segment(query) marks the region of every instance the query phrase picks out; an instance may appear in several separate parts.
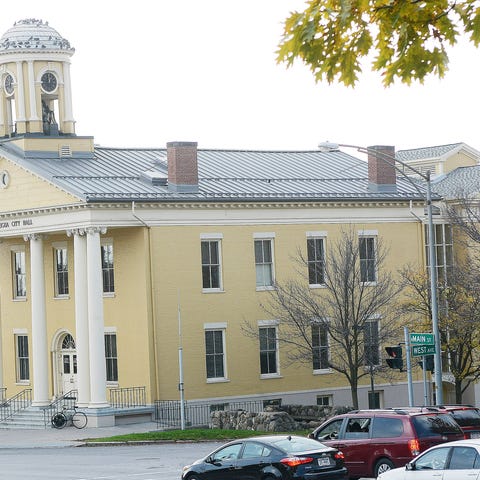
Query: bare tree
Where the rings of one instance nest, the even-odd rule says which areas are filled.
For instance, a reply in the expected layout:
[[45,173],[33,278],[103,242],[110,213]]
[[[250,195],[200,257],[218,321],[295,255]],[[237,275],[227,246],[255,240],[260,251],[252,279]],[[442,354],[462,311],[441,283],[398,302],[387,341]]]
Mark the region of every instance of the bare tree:
[[447,205],[447,214],[451,223],[461,232],[465,235],[466,239],[480,245],[480,201],[478,198],[476,193],[469,193],[464,190],[460,190],[455,193],[456,201],[450,201]]
[[[456,403],[462,403],[463,394],[468,387],[480,377],[480,356],[478,350],[480,346],[480,267],[478,262],[472,261],[466,263],[458,263],[448,277],[448,282],[439,282],[438,286],[439,318],[439,328],[441,339],[442,350],[450,372],[454,378]],[[402,306],[403,312],[408,313],[412,316],[412,328],[416,331],[429,331],[431,327],[431,301],[428,274],[424,271],[420,272],[406,267],[401,273],[405,288],[405,302]]]
[[[293,260],[296,264],[298,277],[277,283],[268,300],[262,307],[270,317],[279,320],[278,339],[287,363],[302,363],[308,365],[322,364],[344,376],[350,385],[353,407],[358,408],[358,387],[360,378],[371,374],[371,368],[381,370],[380,346],[398,337],[398,326],[390,306],[399,290],[391,275],[384,267],[387,252],[378,237],[373,244],[358,237],[352,228],[342,231],[338,241],[330,243],[324,263],[312,265],[311,258],[299,249]],[[309,288],[308,273],[324,267],[322,288]],[[250,323],[244,323],[244,332],[253,337],[258,337],[258,329]],[[319,340],[328,337],[328,351],[319,347]]]

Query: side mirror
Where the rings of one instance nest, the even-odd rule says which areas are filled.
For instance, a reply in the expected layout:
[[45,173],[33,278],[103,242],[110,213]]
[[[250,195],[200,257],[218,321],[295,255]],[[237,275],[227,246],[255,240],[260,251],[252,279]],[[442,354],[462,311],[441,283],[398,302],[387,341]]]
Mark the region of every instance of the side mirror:
[[314,433],[309,433],[308,436],[308,438],[313,439],[315,439],[315,437]]
[[415,464],[411,462],[410,462],[406,464],[405,467],[406,470],[409,471],[415,470]]

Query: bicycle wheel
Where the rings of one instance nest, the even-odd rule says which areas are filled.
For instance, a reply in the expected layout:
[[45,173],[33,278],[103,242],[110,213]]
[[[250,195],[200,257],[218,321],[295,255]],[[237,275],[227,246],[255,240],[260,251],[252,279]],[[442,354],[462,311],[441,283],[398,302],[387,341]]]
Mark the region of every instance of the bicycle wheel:
[[87,424],[88,420],[86,414],[82,412],[75,412],[72,418],[72,422],[75,427],[79,429],[83,429]]
[[51,422],[53,427],[59,429],[60,429],[64,428],[67,422],[67,418],[62,412],[58,412],[52,416]]

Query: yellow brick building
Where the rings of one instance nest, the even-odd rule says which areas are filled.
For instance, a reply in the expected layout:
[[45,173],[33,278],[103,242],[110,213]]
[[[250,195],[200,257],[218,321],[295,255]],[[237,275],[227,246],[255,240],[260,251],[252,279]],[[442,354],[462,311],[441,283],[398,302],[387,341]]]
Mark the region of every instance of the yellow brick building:
[[[386,265],[393,273],[406,264],[425,266],[424,193],[376,154],[365,160],[336,149],[307,151],[243,151],[198,149],[196,142],[171,142],[159,149],[95,147],[93,137],[76,136],[69,68],[74,49],[57,31],[42,21],[30,19],[17,22],[0,40],[0,384],[7,399],[31,388],[33,407],[42,408],[73,390],[95,424],[104,425],[115,421],[109,392],[142,387],[147,402],[178,399],[181,373],[186,400],[216,404],[242,400],[281,400],[286,403],[350,404],[350,392],[345,380],[326,368],[287,365],[276,342],[268,352],[242,332],[242,322],[252,322],[275,340],[276,318],[267,318],[261,306],[277,281],[294,275],[291,257],[299,247],[305,249],[309,239],[319,239],[326,248],[350,225],[361,238],[382,239],[392,252]],[[480,154],[464,144],[449,146],[400,152],[400,159],[419,167],[433,164],[446,173],[460,165],[476,165]],[[386,382],[376,386],[382,406],[406,405],[405,378],[400,374],[396,386]],[[360,386],[360,406],[367,406],[368,380]],[[421,370],[414,372],[415,391],[421,398]],[[392,147],[375,147],[371,150],[396,155]],[[261,362],[270,354],[268,366]]]

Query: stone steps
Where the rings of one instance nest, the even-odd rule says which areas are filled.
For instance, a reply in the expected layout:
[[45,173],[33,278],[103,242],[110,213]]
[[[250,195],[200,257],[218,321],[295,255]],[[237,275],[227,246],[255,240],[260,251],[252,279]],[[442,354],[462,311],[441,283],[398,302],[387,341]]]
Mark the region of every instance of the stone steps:
[[44,414],[44,409],[30,406],[22,410],[17,411],[9,418],[0,422],[0,429],[40,429],[51,428],[49,421],[49,416],[45,417]]

